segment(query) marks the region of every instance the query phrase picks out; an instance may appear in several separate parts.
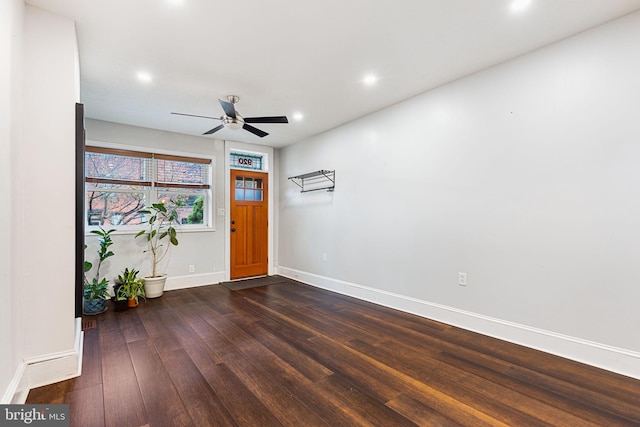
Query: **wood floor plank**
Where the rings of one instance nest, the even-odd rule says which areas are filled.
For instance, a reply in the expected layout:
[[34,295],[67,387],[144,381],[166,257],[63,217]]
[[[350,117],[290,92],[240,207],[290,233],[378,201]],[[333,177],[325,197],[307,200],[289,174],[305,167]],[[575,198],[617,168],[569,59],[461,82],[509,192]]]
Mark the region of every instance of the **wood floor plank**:
[[[225,426],[235,426],[236,424],[233,417],[226,408],[218,394],[211,386],[191,360],[185,350],[178,350],[173,352],[165,352],[160,355],[164,366],[176,388],[177,393],[184,405],[194,425]],[[225,389],[219,389],[219,393],[224,393]]]
[[101,364],[102,368],[105,426],[110,427],[139,427],[147,424],[148,420],[139,387],[139,383],[134,371],[125,339],[120,332],[100,332]]
[[507,361],[513,365],[531,369],[544,375],[564,381],[586,389],[597,387],[601,393],[637,406],[636,396],[640,396],[640,381],[629,380],[621,375],[617,374],[547,353],[457,328],[453,328],[446,333],[449,339],[454,339],[460,345],[493,355]]
[[291,367],[312,381],[316,381],[327,376],[332,374],[331,370],[320,364],[279,336],[273,334],[258,321],[253,318],[248,318],[245,316],[227,316],[257,341],[283,360],[286,360]]
[[443,332],[452,328],[452,326],[429,319],[424,318],[411,314],[402,312],[388,308],[374,305],[364,306],[351,300],[346,300],[338,311],[344,311],[349,313],[353,316],[357,316],[365,324],[371,322],[375,322],[377,326],[381,324],[387,326],[392,326],[405,331],[412,331],[417,333],[430,335],[437,331]]
[[[188,327],[194,330],[200,339],[200,343],[196,348],[191,347],[186,349],[195,362],[200,358],[204,357],[211,360],[214,364],[222,363],[226,355],[235,353],[237,349],[233,343],[228,338],[215,328],[206,319],[205,309],[207,305],[201,304],[190,307],[194,312],[198,312],[196,316],[189,315],[185,316],[179,312],[179,313],[185,320]],[[203,353],[197,351],[198,347],[203,349]]]
[[[178,339],[169,326],[171,319],[167,319],[170,315],[171,311],[169,307],[162,308],[158,307],[153,307],[149,304],[146,304],[142,307],[137,308],[141,322],[139,326],[144,328],[148,337],[153,341],[154,345],[159,352],[179,350],[181,347]],[[157,305],[159,301],[153,300],[153,303]],[[163,303],[166,303],[166,299]]]
[[[144,327],[140,327],[142,322],[139,315],[140,311],[136,309],[131,309],[121,313],[118,317],[120,321],[120,330],[124,337],[126,342],[132,342],[134,341],[148,339],[148,333]],[[144,302],[140,303],[144,305]]]
[[89,427],[105,427],[105,417],[103,401],[104,401],[102,384],[93,385],[95,386],[79,389],[71,392],[66,395],[65,402],[69,404],[70,410],[70,425]]
[[[376,371],[376,377],[385,376],[392,379],[397,385],[398,389],[407,394],[425,399],[431,404],[448,408],[448,411],[464,413],[466,417],[474,418],[479,422],[497,425],[510,425],[505,420],[505,414],[493,410],[493,407],[489,407],[490,411],[486,412],[477,408],[479,402],[467,398],[468,390],[447,385],[443,388],[441,383],[434,385],[431,372],[425,376],[418,375],[413,371],[406,371],[398,367],[380,360],[368,351],[362,352],[346,345],[339,344],[346,353],[351,353],[351,357],[358,362],[359,366],[367,365]],[[326,345],[331,345],[330,339],[323,337],[313,338],[313,341],[321,341]],[[484,396],[480,396],[481,401]]]
[[229,303],[237,297],[232,292],[220,285],[213,285],[213,286],[194,288],[194,294],[199,298],[199,302],[205,301],[209,307],[221,314],[226,314],[234,311],[228,308]]
[[101,333],[114,332],[121,332],[120,323],[120,316],[115,315],[114,308],[114,302],[110,300],[106,300],[107,308],[107,312],[92,317],[97,321],[97,326],[100,330]]
[[[316,337],[295,343],[295,347],[323,366],[335,373],[348,378],[361,389],[381,402],[386,402],[402,393],[402,384],[395,378],[376,366],[361,360],[351,352],[346,350],[341,344],[316,336]],[[269,324],[265,322],[264,326],[276,335],[285,336],[287,332],[281,324],[274,322]]]
[[238,426],[258,426],[271,427],[282,426],[282,424],[271,412],[257,396],[253,394],[239,378],[223,363],[214,365],[210,364],[200,365],[196,361],[196,365],[211,387],[218,395],[233,418]]
[[[233,336],[233,344],[228,340],[222,355],[225,365],[252,395],[256,396],[270,415],[268,417],[264,412],[260,415],[270,421],[276,420],[283,425],[293,425],[297,422],[303,421],[317,423],[311,425],[327,425],[318,414],[311,411],[294,396],[286,387],[287,375],[283,370],[269,369],[265,368],[265,358],[271,356],[267,349],[240,328],[234,325],[224,314],[209,307],[200,305],[199,313],[204,322],[193,321],[194,330],[204,339],[212,338],[223,342],[224,337]],[[252,354],[259,362],[251,361],[245,353]],[[204,369],[199,364],[199,369]]]
[[128,343],[129,350],[136,377],[139,384],[141,393],[149,424],[155,426],[173,426],[180,427],[194,424],[181,399],[180,395],[176,389],[151,339]]
[[599,408],[603,414],[611,414],[625,419],[629,422],[640,426],[640,395],[635,396],[637,399],[635,404],[622,401],[605,394],[593,391],[591,387],[580,386],[542,374],[532,370],[518,366],[514,366],[506,373],[514,378],[531,383],[537,384],[542,387],[594,408]]
[[387,403],[387,406],[393,409],[397,412],[414,421],[417,425],[425,427],[453,427],[466,425],[483,426],[490,426],[486,422],[477,419],[464,412],[458,413],[445,408],[443,412],[450,413],[455,412],[463,418],[456,420],[444,414],[439,412],[428,404],[422,399],[418,400],[406,395],[401,395]]
[[264,369],[261,363],[240,353],[234,357],[230,357],[224,362],[229,368],[242,382],[268,409],[278,420],[282,425],[295,427],[303,425],[328,427],[336,425],[326,420],[323,414],[318,414],[311,406],[315,402],[301,402],[301,396],[297,396],[287,388],[288,382],[280,376],[281,372],[275,372]]
[[351,425],[390,426],[415,426],[416,423],[409,418],[402,415],[388,406],[384,405],[364,391],[359,389],[354,383],[338,374],[335,374],[324,378],[316,383],[317,386],[324,389],[324,393],[334,396],[341,402],[341,410],[348,411],[352,421]]
[[198,313],[198,304],[186,304],[176,307],[175,314],[175,323],[170,326],[181,344],[181,348],[186,351],[194,362],[218,364],[223,360],[219,353],[219,349],[225,345],[231,346],[231,343],[222,336],[221,337],[224,341],[223,346],[215,339],[204,339],[193,326],[193,324],[199,324],[201,329],[217,333]]
[[343,344],[322,336],[318,336],[305,343],[305,350],[338,374],[348,377],[361,389],[381,402],[385,402],[396,397],[406,390],[406,382],[399,378],[385,366],[376,363],[370,358],[351,350]]
[[610,425],[635,425],[619,415],[605,412],[601,410],[572,399],[568,396],[555,392],[544,387],[539,383],[533,383],[519,380],[500,371],[491,369],[478,353],[460,349],[456,354],[442,353],[438,357],[450,365],[474,374],[486,380],[506,387],[519,393],[529,396],[557,409],[565,414],[579,418],[571,424],[578,425],[584,424],[597,426]]
[[165,292],[162,297],[145,301],[137,309],[121,313],[111,311],[95,316],[96,328],[85,331],[84,371],[81,377],[30,391],[28,403],[71,403],[72,426],[154,427],[167,425],[297,426],[419,425],[424,426],[640,426],[640,381],[444,324],[282,278],[261,287],[236,291],[217,285]]
[[258,321],[264,321],[269,323],[274,322],[284,327],[287,331],[286,335],[289,336],[291,341],[296,342],[306,340],[317,335],[316,331],[310,328],[298,319],[289,317],[279,310],[282,306],[275,307],[257,302],[251,299],[252,300],[246,300],[247,309],[255,313],[261,317]]
[[333,338],[338,341],[346,342],[357,337],[357,338],[371,342],[376,342],[380,337],[372,331],[367,331],[342,322],[339,320],[329,316],[324,312],[311,308],[290,306],[280,309],[279,312],[289,318],[296,319],[299,323],[304,323],[306,328],[311,330],[314,334],[318,334],[329,329]]
[[[245,332],[242,328],[243,323],[236,318],[241,314],[233,315],[229,314],[222,316],[217,313],[207,312],[211,325],[230,338],[228,334],[232,334],[234,338],[234,344],[238,349],[238,353],[225,357],[225,362],[254,394],[260,393],[260,399],[264,401],[268,394],[269,400],[265,405],[285,425],[290,423],[292,416],[295,421],[303,420],[314,425],[351,425],[353,421],[334,399],[335,396],[324,394],[322,389],[315,388],[310,386],[310,381],[294,368],[264,346],[250,334]],[[260,388],[254,387],[258,383],[262,384]]]
[[[394,340],[373,346],[357,341],[350,342],[350,346],[376,359],[389,366],[406,373],[414,378],[428,378],[427,382],[432,385],[437,384],[437,388],[460,401],[500,420],[511,425],[554,425],[557,421],[567,425],[585,425],[596,426],[578,418],[560,411],[526,395],[484,379],[473,374],[448,365],[430,353],[414,350]],[[455,383],[455,387],[450,386]]]
[[30,404],[62,404],[67,403],[66,399],[68,393],[74,390],[77,379],[72,379],[64,381],[45,386],[38,387],[30,390],[25,403]]
[[82,368],[82,374],[75,383],[74,390],[79,390],[85,388],[93,387],[97,385],[102,385],[102,369],[100,359],[100,341],[98,328],[95,328],[84,331],[83,361]]
[[196,365],[213,390],[219,390],[218,395],[233,418],[238,426],[248,426],[277,427],[283,425],[278,420],[264,404],[262,400],[252,393],[247,387],[224,363],[218,364],[210,364],[198,365],[196,361]]

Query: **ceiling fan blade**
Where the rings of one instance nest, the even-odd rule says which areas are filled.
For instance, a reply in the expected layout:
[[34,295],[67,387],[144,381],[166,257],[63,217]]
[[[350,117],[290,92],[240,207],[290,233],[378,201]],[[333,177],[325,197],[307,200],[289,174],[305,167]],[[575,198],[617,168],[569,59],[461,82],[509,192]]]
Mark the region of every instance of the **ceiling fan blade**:
[[202,118],[210,119],[221,120],[219,117],[213,117],[197,115],[182,113],[175,112],[171,112],[171,114],[176,115],[186,116]]
[[236,118],[236,113],[234,105],[230,102],[219,99],[219,101],[226,115],[232,118]]
[[224,128],[224,124],[223,126],[222,124],[204,133],[203,135],[209,135],[214,133],[223,128]]
[[263,137],[269,135],[268,133],[254,127],[245,123],[242,128],[262,138]]
[[245,123],[288,123],[288,120],[286,116],[273,116],[271,117],[245,117],[244,119]]

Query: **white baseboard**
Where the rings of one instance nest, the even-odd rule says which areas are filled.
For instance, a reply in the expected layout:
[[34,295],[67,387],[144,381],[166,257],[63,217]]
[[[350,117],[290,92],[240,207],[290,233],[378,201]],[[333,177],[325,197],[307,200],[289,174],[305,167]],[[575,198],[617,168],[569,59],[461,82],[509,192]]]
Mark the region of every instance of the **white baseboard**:
[[313,286],[399,310],[500,339],[546,352],[634,378],[640,379],[640,353],[599,343],[522,325],[515,323],[474,313],[443,305],[385,291],[279,266],[278,274]]
[[173,290],[182,289],[201,286],[215,284],[225,281],[225,271],[220,272],[216,272],[199,274],[194,274],[183,276],[172,276],[167,278],[165,290]]
[[25,374],[26,367],[26,363],[21,363],[16,370],[13,377],[0,401],[1,404],[23,403],[26,399],[29,389],[27,378]]
[[18,367],[15,374],[0,403],[5,404],[11,403],[18,404],[24,404],[31,389],[69,379],[79,376],[81,373],[82,362],[83,340],[84,336],[81,324],[81,318],[75,318],[75,329],[74,346],[73,350],[44,355],[24,360]]

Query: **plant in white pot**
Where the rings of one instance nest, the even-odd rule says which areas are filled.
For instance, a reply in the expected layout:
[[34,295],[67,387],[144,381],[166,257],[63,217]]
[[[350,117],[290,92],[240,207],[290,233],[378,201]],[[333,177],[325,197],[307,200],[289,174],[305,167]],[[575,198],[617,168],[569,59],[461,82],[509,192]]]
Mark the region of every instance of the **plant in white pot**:
[[174,224],[178,226],[178,213],[173,209],[168,209],[165,203],[155,203],[146,209],[138,211],[141,213],[149,216],[146,222],[147,228],[136,234],[136,238],[143,236],[147,242],[148,248],[143,252],[151,252],[152,256],[152,275],[144,277],[144,285],[146,298],[154,298],[162,296],[166,280],[166,274],[158,272],[158,265],[167,254],[171,246],[178,246],[177,234]]

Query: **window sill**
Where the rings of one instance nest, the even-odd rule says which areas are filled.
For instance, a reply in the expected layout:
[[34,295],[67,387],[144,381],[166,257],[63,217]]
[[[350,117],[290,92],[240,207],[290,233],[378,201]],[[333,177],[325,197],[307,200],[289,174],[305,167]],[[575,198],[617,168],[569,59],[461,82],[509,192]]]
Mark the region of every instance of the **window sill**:
[[[176,227],[177,234],[202,233],[214,232],[217,230],[212,227],[194,227],[184,228]],[[113,229],[117,230],[110,235],[135,235],[142,230],[147,228],[136,228],[124,229],[113,227],[107,226],[103,228],[106,230]],[[99,227],[87,227],[85,230],[85,237],[92,236],[97,236],[90,231],[95,230],[99,230]]]

